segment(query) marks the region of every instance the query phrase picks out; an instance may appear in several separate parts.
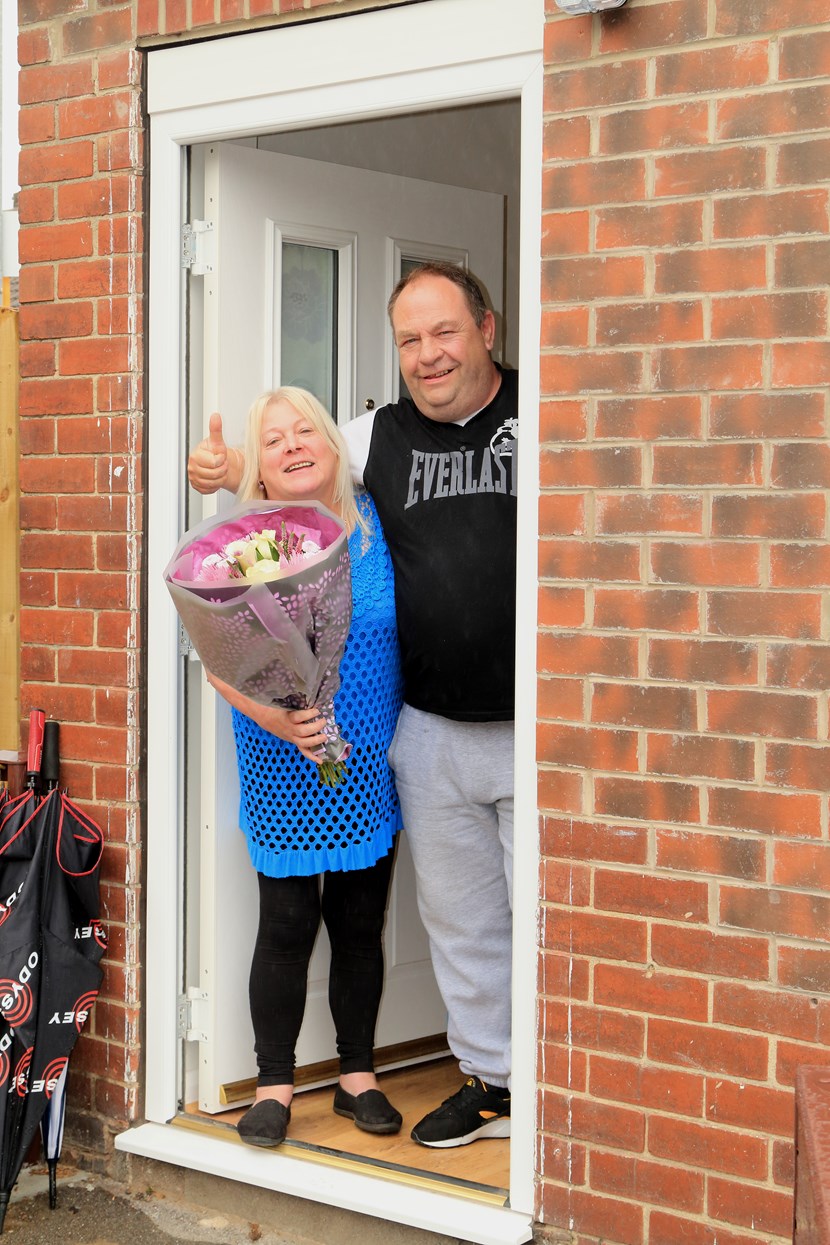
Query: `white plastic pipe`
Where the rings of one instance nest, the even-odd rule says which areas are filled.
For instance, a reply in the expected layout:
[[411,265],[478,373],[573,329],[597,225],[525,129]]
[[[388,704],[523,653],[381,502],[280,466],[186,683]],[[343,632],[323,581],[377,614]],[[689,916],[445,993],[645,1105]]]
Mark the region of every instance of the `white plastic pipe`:
[[554,0],[559,8],[570,15],[575,15],[599,12],[621,7],[627,0]]
[[13,278],[19,275],[18,240],[19,220],[17,211],[9,209],[0,212],[0,276]]

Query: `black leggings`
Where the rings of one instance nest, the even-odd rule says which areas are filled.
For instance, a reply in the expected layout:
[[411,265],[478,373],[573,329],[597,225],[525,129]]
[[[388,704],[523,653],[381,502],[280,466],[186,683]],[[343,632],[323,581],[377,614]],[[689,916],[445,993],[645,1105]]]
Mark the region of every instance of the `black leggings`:
[[336,1031],[341,1074],[373,1070],[374,1033],[383,987],[384,966],[381,942],[394,856],[393,850],[371,868],[304,877],[272,878],[259,874],[260,918],[250,975],[249,992],[260,1087],[294,1083],[295,1049],[305,1010],[308,966],[322,915],[331,945],[329,1003]]

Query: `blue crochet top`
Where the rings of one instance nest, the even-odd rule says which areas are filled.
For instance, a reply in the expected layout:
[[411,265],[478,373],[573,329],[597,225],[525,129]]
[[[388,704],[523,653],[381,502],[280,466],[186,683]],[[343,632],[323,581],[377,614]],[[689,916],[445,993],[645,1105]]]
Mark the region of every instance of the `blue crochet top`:
[[357,502],[371,530],[368,538],[357,526],[349,539],[353,604],[351,627],[340,667],[341,685],[334,701],[337,722],[343,737],[353,744],[345,778],[333,789],[320,783],[316,768],[296,747],[267,732],[235,709],[232,714],[241,789],[240,825],[247,838],[250,856],[256,871],[275,878],[368,867],[387,854],[402,823],[393,774],[386,759],[401,705],[401,680],[395,615],[392,565],[374,504],[368,494],[360,493]]

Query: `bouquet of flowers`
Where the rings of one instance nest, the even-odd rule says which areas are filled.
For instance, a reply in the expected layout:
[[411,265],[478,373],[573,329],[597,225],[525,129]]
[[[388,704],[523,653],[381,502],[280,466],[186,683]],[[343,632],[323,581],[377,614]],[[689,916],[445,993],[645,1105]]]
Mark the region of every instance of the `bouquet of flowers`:
[[260,704],[295,709],[318,706],[327,740],[321,751],[320,779],[330,784],[339,781],[352,746],[341,738],[334,717],[333,698],[339,686],[339,665],[351,623],[351,588],[348,543],[342,522],[319,503],[286,504],[250,502],[224,516],[206,519],[183,536],[163,574],[177,610],[206,670]]

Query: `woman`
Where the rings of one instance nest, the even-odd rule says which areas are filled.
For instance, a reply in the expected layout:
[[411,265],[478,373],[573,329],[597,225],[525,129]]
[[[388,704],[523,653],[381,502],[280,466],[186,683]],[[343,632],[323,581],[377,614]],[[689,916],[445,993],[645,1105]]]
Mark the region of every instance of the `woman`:
[[340,668],[341,688],[335,699],[336,721],[353,748],[344,782],[331,788],[318,782],[318,750],[324,742],[316,708],[294,711],[260,706],[217,679],[209,680],[232,706],[241,792],[240,820],[259,881],[260,917],[250,976],[250,1000],[258,1068],[256,1101],[236,1125],[242,1141],[259,1146],[277,1146],[286,1136],[293,1090],[294,1053],[305,1006],[308,964],[322,916],[331,944],[329,1001],[337,1035],[340,1075],[332,1109],[370,1133],[397,1133],[402,1118],[378,1088],[373,1069],[374,1032],[383,985],[382,933],[400,815],[392,774],[386,758],[401,701],[391,565],[375,508],[368,494],[354,495],[343,438],[323,407],[304,389],[285,387],[257,398],[249,413],[244,472],[237,498],[293,503],[318,500],[342,519],[349,535],[353,604],[352,625]]

